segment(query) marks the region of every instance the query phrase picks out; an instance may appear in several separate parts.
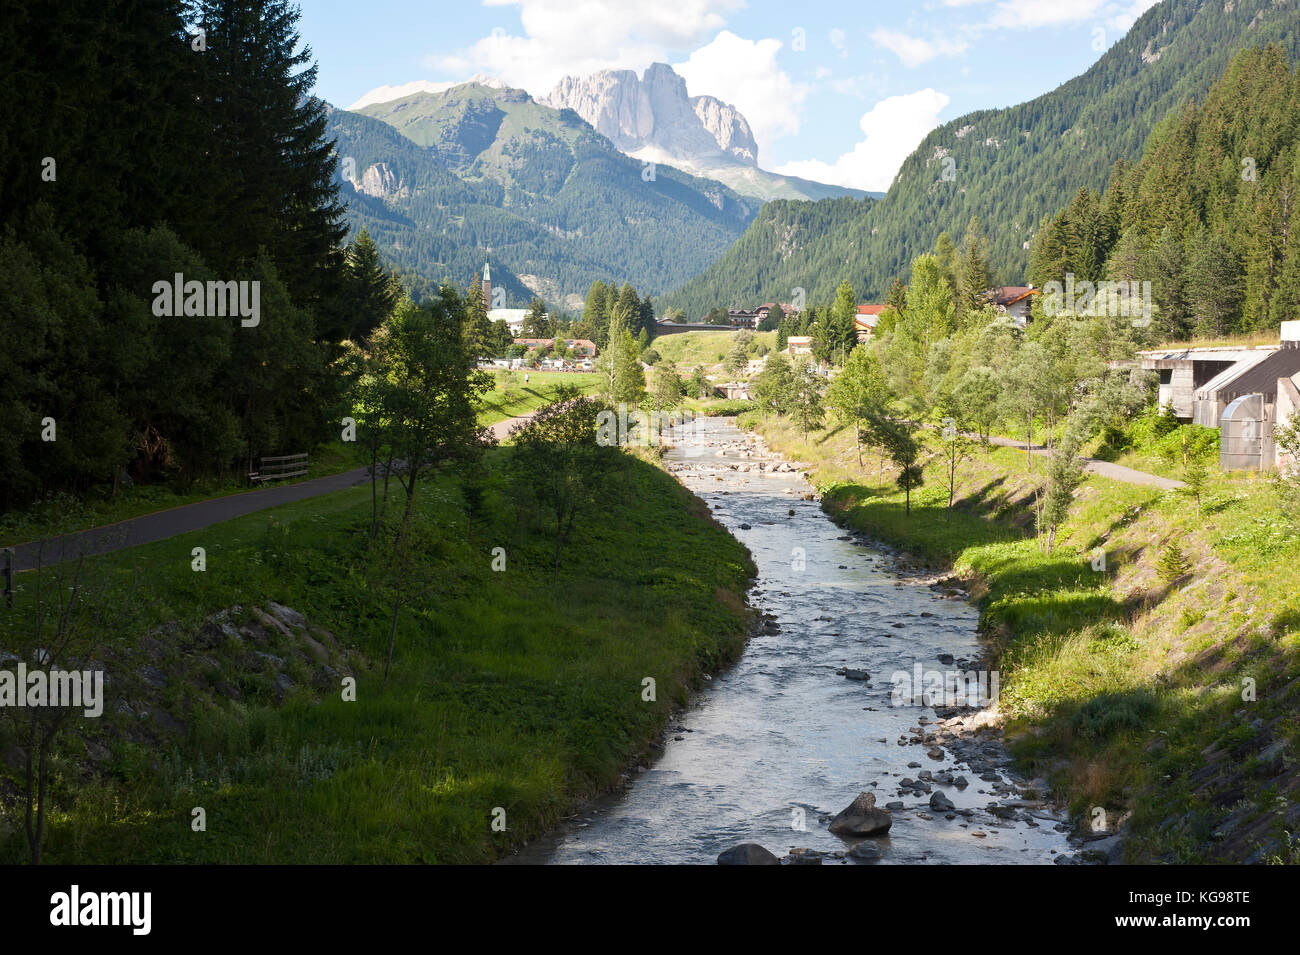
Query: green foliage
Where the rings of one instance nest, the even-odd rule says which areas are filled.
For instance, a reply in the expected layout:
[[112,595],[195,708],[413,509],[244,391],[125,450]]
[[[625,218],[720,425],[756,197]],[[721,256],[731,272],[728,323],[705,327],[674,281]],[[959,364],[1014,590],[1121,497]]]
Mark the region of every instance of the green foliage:
[[1292,229],[1292,196],[1300,186],[1296,162],[1297,139],[1300,134],[1300,79],[1290,66],[1288,45],[1238,51],[1198,104],[1186,106],[1153,131],[1139,163],[1117,163],[1104,195],[1081,190],[1074,200],[1045,224],[1035,241],[1032,277],[1036,283],[1064,282],[1068,272],[1078,281],[1149,281],[1158,313],[1153,326],[1164,339],[1220,336],[1275,327],[1295,312],[1300,275],[1286,239]]
[[[344,257],[332,146],[325,137],[324,106],[311,95],[316,72],[296,32],[297,11],[283,0],[73,2],[52,18],[19,1],[0,41],[0,56],[14,75],[13,97],[43,104],[40,110],[7,110],[0,121],[0,258],[8,277],[0,291],[0,331],[7,439],[0,450],[0,509],[49,493],[163,479],[182,482],[230,477],[263,455],[308,450],[326,438],[328,418],[339,409],[341,382],[329,370],[344,337],[363,333],[382,313],[386,278],[362,240]],[[155,282],[171,283],[178,272],[185,281],[260,282],[260,321],[245,327],[235,315],[157,315]],[[207,49],[201,55],[191,50],[186,23],[204,27]],[[56,440],[41,441],[41,421],[54,420]]]
[[1155,696],[1147,691],[1135,691],[1127,693],[1104,693],[1090,699],[1075,712],[1070,724],[1073,732],[1086,739],[1095,741],[1104,740],[1122,732],[1144,732],[1148,730],[1158,711],[1158,702]]
[[1187,575],[1191,568],[1190,562],[1186,557],[1177,541],[1171,541],[1162,551],[1156,563],[1157,572],[1161,580],[1168,585],[1172,585]]

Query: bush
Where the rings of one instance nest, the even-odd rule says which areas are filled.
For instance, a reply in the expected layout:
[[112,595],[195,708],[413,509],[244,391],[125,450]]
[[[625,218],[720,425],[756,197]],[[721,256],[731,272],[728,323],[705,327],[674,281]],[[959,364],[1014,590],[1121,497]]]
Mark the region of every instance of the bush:
[[1171,585],[1186,575],[1191,569],[1190,563],[1182,551],[1178,543],[1174,541],[1169,544],[1162,553],[1157,563],[1157,571],[1162,581]]
[[1103,693],[1081,706],[1071,719],[1071,728],[1076,735],[1091,740],[1104,740],[1118,732],[1142,730],[1149,725],[1158,708],[1156,698],[1148,691],[1141,690],[1125,693]]

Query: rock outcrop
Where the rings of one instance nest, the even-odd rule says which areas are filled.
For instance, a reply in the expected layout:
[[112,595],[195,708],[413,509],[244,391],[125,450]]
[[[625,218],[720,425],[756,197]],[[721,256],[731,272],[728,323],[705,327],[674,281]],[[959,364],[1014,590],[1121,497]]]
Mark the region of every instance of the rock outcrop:
[[666,160],[724,159],[756,167],[758,147],[747,120],[736,108],[710,96],[688,97],[685,81],[667,64],[655,63],[640,78],[631,70],[606,70],[584,77],[563,77],[543,103],[558,109],[570,108],[625,152],[636,153],[650,146],[661,150]]

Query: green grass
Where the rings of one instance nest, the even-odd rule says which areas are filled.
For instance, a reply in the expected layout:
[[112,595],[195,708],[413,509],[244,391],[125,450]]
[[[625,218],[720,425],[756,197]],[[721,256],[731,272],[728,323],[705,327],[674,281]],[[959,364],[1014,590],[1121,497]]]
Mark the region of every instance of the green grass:
[[[705,332],[695,331],[683,333],[659,336],[654,341],[652,346],[663,358],[685,368],[692,368],[702,364],[707,372],[721,371],[721,365],[732,347],[738,332],[734,331]],[[777,332],[754,332],[753,345],[764,344],[769,350],[775,348]]]
[[[494,372],[495,388],[483,398],[479,419],[481,426],[532,413],[553,399],[557,388],[562,385],[576,387],[584,394],[594,393],[599,387],[600,377],[595,373],[520,371],[510,373]],[[529,379],[528,385],[523,382],[525,373]]]
[[[610,788],[699,679],[739,653],[748,624],[743,595],[753,568],[744,549],[707,515],[707,508],[659,469],[629,456],[624,474],[604,495],[603,506],[585,514],[555,583],[550,569],[551,537],[544,523],[519,522],[501,469],[509,450],[489,455],[488,516],[469,527],[456,481],[442,476],[420,490],[416,510],[430,537],[419,558],[431,589],[401,615],[392,679],[381,683],[390,607],[362,572],[370,489],[357,488],[276,509],[92,562],[90,579],[137,587],[128,613],[101,615],[100,646],[125,693],[134,683],[120,661],[153,659],[170,681],[149,700],[181,721],[183,729],[156,742],[131,738],[131,719],[110,713],[101,725],[81,728],[113,749],[109,773],[85,779],[76,732],[55,767],[55,812],[46,846],[47,862],[334,863],[485,862],[538,835],[581,801]],[[277,706],[265,672],[243,666],[244,656],[228,642],[197,654],[187,647],[213,611],[271,601],[286,604],[336,635],[359,675],[357,702],[343,702],[336,687],[313,688],[306,678]],[[16,806],[0,798],[0,861],[21,861],[24,852]],[[16,630],[31,620],[35,581],[22,574],[17,609],[3,623]],[[235,703],[210,690],[220,679],[239,682],[244,700]],[[11,792],[17,771],[0,759],[0,793]],[[190,812],[197,805],[207,812],[207,833],[191,832]],[[189,569],[193,546],[207,548],[207,572]],[[657,680],[657,702],[642,702],[643,678]],[[506,548],[506,571],[492,571],[492,547]],[[506,832],[490,828],[495,807],[506,809]],[[0,754],[11,725],[0,719]]]
[[[806,443],[789,421],[749,414],[741,421],[763,433],[769,445],[811,465],[826,509],[835,519],[969,580],[981,611],[981,628],[1001,675],[1000,707],[1024,771],[1045,775],[1083,823],[1101,805],[1113,820],[1131,812],[1128,846],[1131,861],[1198,862],[1288,857],[1296,826],[1284,818],[1300,787],[1293,761],[1300,735],[1300,601],[1295,588],[1300,536],[1282,521],[1266,478],[1215,475],[1198,516],[1186,495],[1086,476],[1052,555],[1043,554],[1033,533],[1032,490],[1045,480],[1046,462],[1004,447],[978,451],[960,468],[956,507],[949,513],[937,457],[927,461],[925,486],[913,493],[911,515],[905,513],[903,494],[869,449],[860,469],[847,431],[816,431]],[[1188,576],[1172,585],[1159,577],[1159,557],[1176,540],[1191,562]],[[1258,758],[1267,743],[1281,740],[1290,748],[1281,763]],[[1255,700],[1243,700],[1245,680],[1255,680]],[[1101,550],[1106,554],[1105,572],[1093,568]]]

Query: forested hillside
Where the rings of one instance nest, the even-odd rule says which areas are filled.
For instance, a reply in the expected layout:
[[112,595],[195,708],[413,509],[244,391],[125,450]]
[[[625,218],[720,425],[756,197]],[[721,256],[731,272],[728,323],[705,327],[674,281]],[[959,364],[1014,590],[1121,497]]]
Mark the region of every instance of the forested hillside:
[[[911,259],[933,246],[941,231],[959,237],[973,216],[988,230],[995,279],[1015,285],[1026,280],[1032,240],[1044,218],[1062,208],[1080,188],[1103,189],[1116,160],[1137,161],[1149,133],[1163,117],[1205,94],[1240,49],[1277,43],[1293,61],[1300,52],[1300,7],[1263,0],[1164,0],[1152,8],[1085,73],[1043,96],[1011,108],[974,112],[936,128],[906,160],[885,199],[872,205],[839,200],[766,206],[745,237],[714,266],[663,299],[695,316],[722,302],[780,300],[794,285],[805,288],[810,298],[828,301],[840,279],[847,278],[867,300],[882,301],[894,277],[905,276]],[[824,230],[836,233],[831,242],[819,235]]]
[[481,266],[489,248],[497,287],[507,290],[507,303],[523,307],[534,294],[575,308],[593,281],[621,277],[654,294],[680,284],[718,259],[749,224],[760,204],[717,183],[692,177],[661,164],[651,170],[624,155],[570,110],[557,110],[535,103],[525,92],[468,83],[438,94],[424,93],[366,107],[360,114],[337,110],[330,113],[330,134],[337,138],[344,174],[360,189],[345,187],[351,225],[368,229],[385,257],[399,268],[436,281],[446,276],[465,284]]
[[1297,140],[1300,135],[1300,72],[1293,71],[1282,47],[1242,51],[1199,106],[1190,105],[1157,128],[1137,165],[1119,164],[1103,195],[1083,188],[1036,238],[1031,276],[1036,283],[1100,281],[1150,281],[1161,337],[1175,339],[1195,334],[1207,338],[1272,328],[1300,313],[1300,243],[1291,241],[1300,193]]
[[[256,455],[302,450],[319,439],[342,384],[328,369],[342,339],[366,330],[340,240],[345,235],[323,105],[311,96],[316,71],[296,32],[296,10],[285,2],[219,2],[215,0],[72,0],[54,7],[22,1],[8,4],[0,48],[14,102],[28,105],[0,114],[0,354],[0,509],[52,492],[115,486],[128,475],[144,481],[163,473],[184,480],[235,469]],[[249,307],[256,287],[257,316],[205,312],[204,295],[186,296],[183,314],[170,311],[171,292],[159,297],[155,286],[174,283],[238,283]]]

